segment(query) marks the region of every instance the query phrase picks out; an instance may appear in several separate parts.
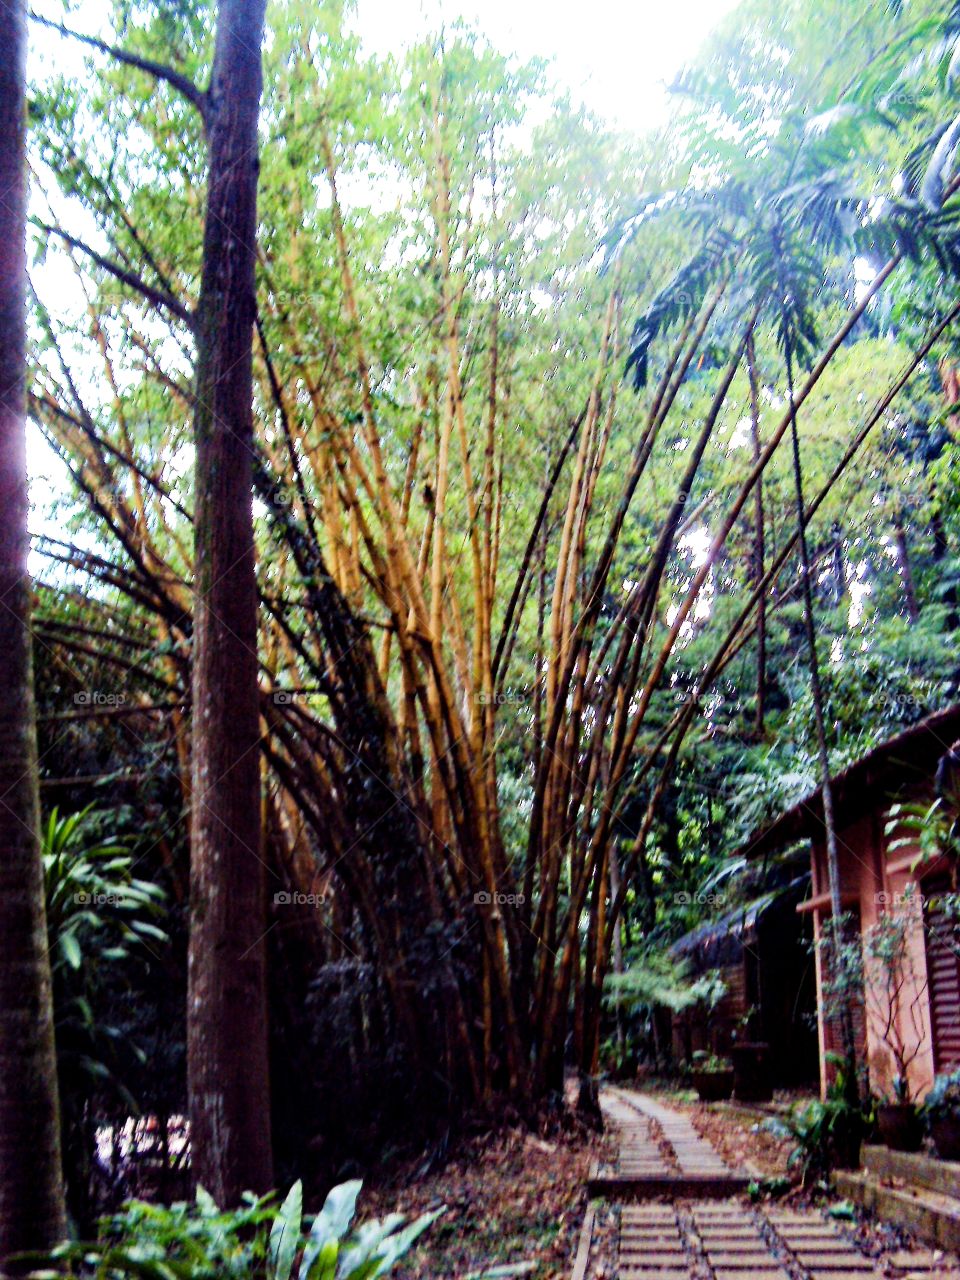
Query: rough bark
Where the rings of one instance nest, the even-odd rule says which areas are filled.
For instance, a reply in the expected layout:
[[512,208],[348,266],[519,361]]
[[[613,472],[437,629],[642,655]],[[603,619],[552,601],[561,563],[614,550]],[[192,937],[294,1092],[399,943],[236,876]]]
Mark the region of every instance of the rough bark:
[[0,7],[0,209],[0,691],[0,930],[0,1264],[14,1252],[51,1247],[66,1235],[61,1166],[52,1000],[39,837],[38,773],[31,654],[27,476],[25,446],[26,376],[25,300],[26,296],[25,231],[26,197],[25,134],[26,10],[17,1]]
[[222,1206],[235,1206],[244,1190],[265,1191],[272,1182],[264,933],[267,927],[261,828],[260,743],[257,679],[257,596],[252,515],[252,347],[255,312],[255,263],[258,113],[262,83],[261,54],[265,0],[223,0],[220,6],[208,110],[209,138],[208,191],[197,336],[195,564],[196,585],[193,690],[191,927],[189,969],[188,1060],[193,1166],[196,1178]]

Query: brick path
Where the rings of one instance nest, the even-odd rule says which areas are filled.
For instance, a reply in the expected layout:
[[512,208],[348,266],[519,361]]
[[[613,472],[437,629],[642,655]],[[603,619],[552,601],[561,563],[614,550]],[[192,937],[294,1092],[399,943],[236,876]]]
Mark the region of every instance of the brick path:
[[[761,1209],[722,1191],[714,1198],[703,1198],[705,1187],[737,1177],[686,1117],[638,1092],[609,1088],[601,1091],[601,1105],[608,1122],[617,1129],[620,1141],[617,1167],[591,1191],[621,1201],[617,1280],[880,1280],[907,1277],[911,1280],[960,1280],[954,1261],[925,1249],[895,1250],[875,1260],[862,1253],[840,1224],[815,1210]],[[670,1145],[664,1153],[662,1138]]]

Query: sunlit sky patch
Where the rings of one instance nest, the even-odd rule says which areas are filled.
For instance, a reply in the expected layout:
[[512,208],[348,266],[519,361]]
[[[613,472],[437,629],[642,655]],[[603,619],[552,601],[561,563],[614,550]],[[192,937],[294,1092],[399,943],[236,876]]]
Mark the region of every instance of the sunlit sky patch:
[[622,0],[596,0],[588,6],[560,0],[555,3],[508,0],[358,0],[357,26],[368,49],[380,53],[397,51],[429,31],[461,17],[482,31],[496,48],[525,58],[542,57],[551,60],[553,77],[572,97],[620,128],[640,132],[662,124],[669,118],[670,100],[665,87],[721,18],[736,7],[737,0],[674,0],[670,5],[644,0],[625,5]]
[[[666,85],[693,55],[716,23],[736,6],[737,0],[676,0],[668,7],[642,0],[627,6],[620,0],[597,0],[588,8],[568,2],[489,0],[358,0],[354,22],[365,46],[373,54],[399,53],[426,35],[461,19],[478,28],[498,50],[523,58],[546,58],[554,85],[616,127],[639,134],[662,125],[668,120],[672,102]],[[36,429],[31,426],[28,444],[36,526],[46,524],[42,514],[53,494],[67,486],[66,471],[48,449]],[[52,31],[32,24],[31,64],[36,71],[46,65],[68,73],[81,73],[87,51]],[[103,0],[84,0],[67,19],[77,31],[109,38],[109,5]],[[47,296],[63,299],[76,289],[57,264],[48,273],[55,276]],[[60,0],[38,0],[36,11],[62,21]]]

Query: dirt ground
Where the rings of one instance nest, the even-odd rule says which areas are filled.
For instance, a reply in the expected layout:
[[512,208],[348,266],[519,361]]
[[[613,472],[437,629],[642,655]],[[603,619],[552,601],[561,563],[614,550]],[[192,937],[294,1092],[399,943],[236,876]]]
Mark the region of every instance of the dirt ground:
[[443,1167],[418,1178],[416,1161],[379,1186],[366,1188],[361,1203],[362,1216],[381,1216],[393,1210],[414,1215],[446,1205],[446,1211],[423,1238],[421,1244],[391,1274],[397,1280],[477,1280],[494,1272],[495,1277],[522,1276],[529,1280],[557,1280],[569,1276],[587,1203],[585,1185],[591,1161],[608,1158],[613,1150],[607,1139],[578,1125],[569,1132],[542,1137],[512,1129],[463,1142]]

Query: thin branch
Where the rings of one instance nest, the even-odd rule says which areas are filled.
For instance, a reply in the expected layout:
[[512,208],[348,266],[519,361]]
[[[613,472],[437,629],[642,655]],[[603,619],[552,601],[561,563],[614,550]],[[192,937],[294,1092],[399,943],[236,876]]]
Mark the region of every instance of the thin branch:
[[101,39],[75,31],[58,22],[32,11],[29,16],[33,21],[57,31],[64,36],[78,41],[107,54],[123,64],[136,68],[168,84],[175,89],[196,108],[206,127],[209,114],[209,94],[202,90],[188,77],[166,65],[111,45]]
[[99,253],[90,246],[59,227],[44,222],[37,218],[30,218],[31,223],[50,235],[57,235],[66,243],[86,255],[121,282],[141,294],[157,308],[169,310],[192,330],[196,324],[194,314],[171,294],[150,285],[135,273],[124,268]]

